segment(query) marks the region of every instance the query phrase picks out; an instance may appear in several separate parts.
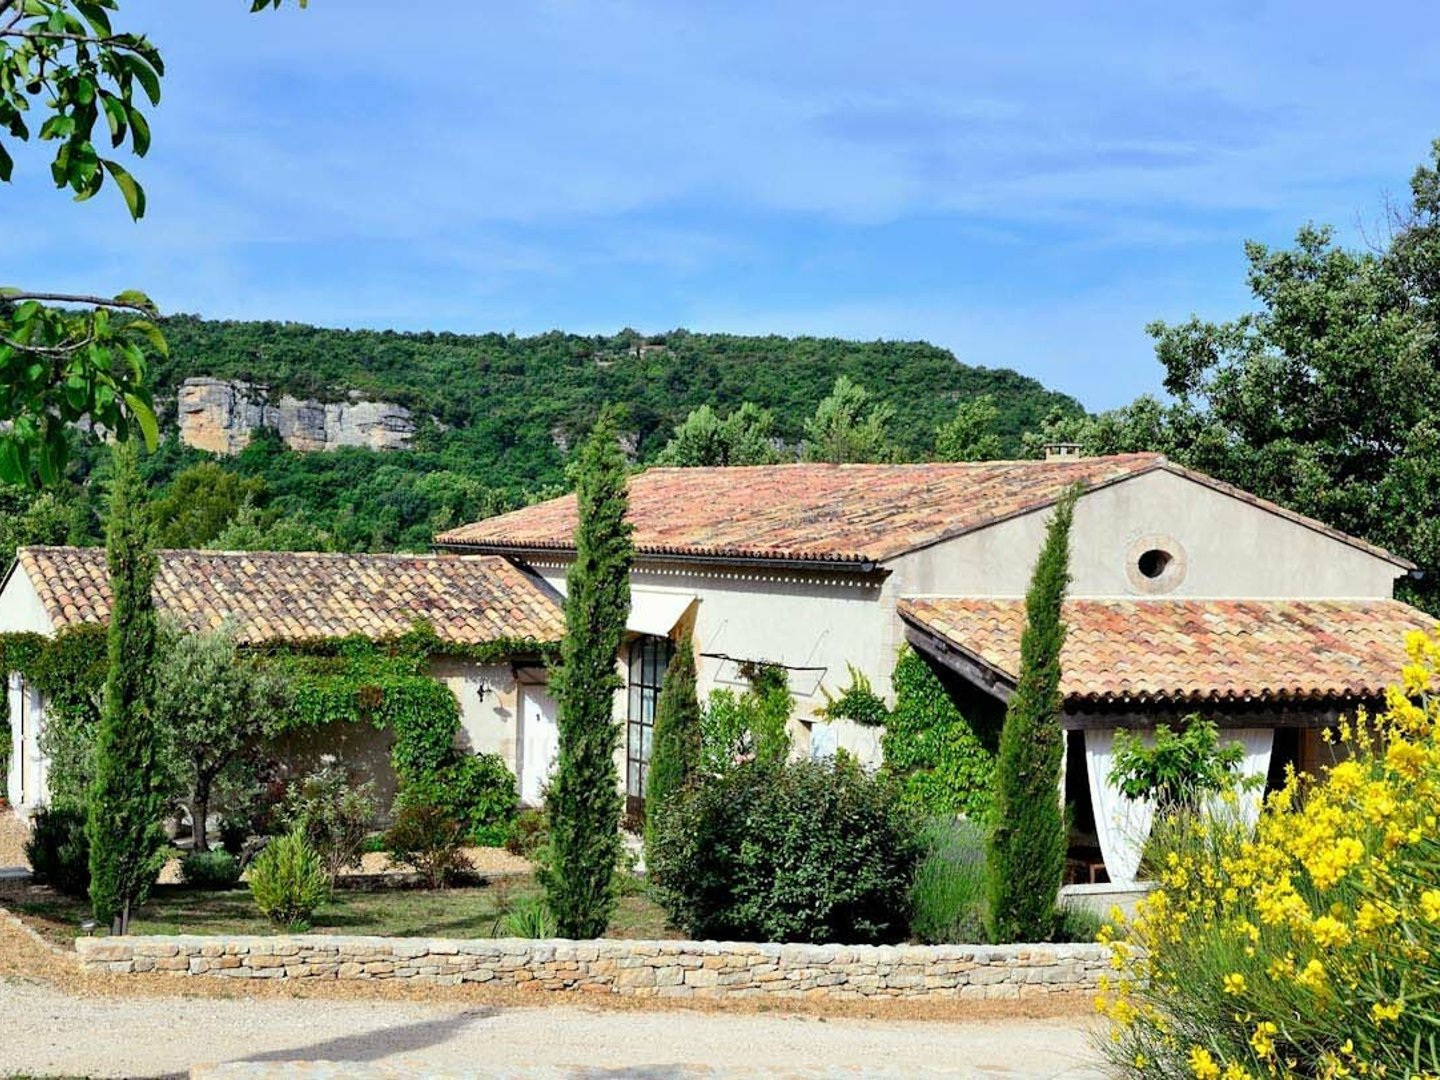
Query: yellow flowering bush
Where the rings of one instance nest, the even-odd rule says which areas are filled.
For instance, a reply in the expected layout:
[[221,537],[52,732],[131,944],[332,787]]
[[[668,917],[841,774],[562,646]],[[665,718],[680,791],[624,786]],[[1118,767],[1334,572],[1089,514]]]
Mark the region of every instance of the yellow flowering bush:
[[1141,902],[1133,920],[1116,917],[1100,934],[1113,948],[1113,972],[1104,982],[1096,1007],[1110,1019],[1103,1045],[1116,1072],[1125,1076],[1239,1080],[1244,1077],[1440,1076],[1440,706],[1440,637],[1417,633],[1407,639],[1408,662],[1377,717],[1362,712],[1339,724],[1338,762],[1314,777],[1294,775],[1269,798],[1256,828],[1194,818],[1170,824],[1157,839],[1158,888]]

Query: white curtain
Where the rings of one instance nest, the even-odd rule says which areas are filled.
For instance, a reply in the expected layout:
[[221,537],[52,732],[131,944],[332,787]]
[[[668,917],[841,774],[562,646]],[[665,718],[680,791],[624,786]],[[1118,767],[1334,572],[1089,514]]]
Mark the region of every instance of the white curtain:
[[[1100,849],[1110,880],[1121,885],[1135,882],[1143,847],[1152,826],[1154,807],[1152,800],[1134,800],[1127,798],[1111,784],[1109,777],[1113,765],[1115,729],[1089,729],[1084,732],[1089,787]],[[1147,731],[1140,735],[1148,744],[1153,737]]]
[[1253,828],[1258,821],[1263,803],[1265,783],[1269,770],[1274,738],[1274,729],[1220,729],[1220,743],[1222,747],[1238,742],[1244,749],[1245,755],[1240,767],[1240,775],[1244,778],[1259,777],[1238,793],[1238,801],[1232,802],[1219,798],[1212,798],[1207,805],[1208,812],[1217,819],[1236,818],[1245,825]]
[[[1143,847],[1153,825],[1154,807],[1152,800],[1130,800],[1110,783],[1109,776],[1113,766],[1115,729],[1091,729],[1084,732],[1089,787],[1102,857],[1112,883],[1129,884],[1135,882]],[[1247,826],[1253,827],[1259,818],[1273,745],[1274,729],[1221,729],[1220,737],[1221,746],[1239,742],[1246,752],[1240,770],[1242,777],[1260,777],[1232,803],[1216,797],[1207,804],[1207,812],[1216,818],[1236,816]],[[1153,733],[1141,731],[1139,735],[1146,745],[1153,745]]]

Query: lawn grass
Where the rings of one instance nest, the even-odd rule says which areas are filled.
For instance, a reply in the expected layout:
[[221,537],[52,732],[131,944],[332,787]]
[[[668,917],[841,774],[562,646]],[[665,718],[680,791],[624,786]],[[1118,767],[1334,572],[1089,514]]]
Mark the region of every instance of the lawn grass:
[[[501,923],[505,911],[516,902],[541,895],[541,888],[531,877],[498,880],[483,886],[438,890],[386,888],[336,890],[330,902],[318,909],[312,920],[312,932],[353,935],[482,938],[504,935]],[[131,933],[140,935],[213,934],[238,935],[271,935],[285,932],[261,916],[247,887],[217,892],[178,885],[160,885],[132,922]],[[88,902],[33,890],[0,896],[1,902],[47,939],[68,947],[81,932],[81,924],[91,916]],[[663,911],[639,887],[625,885],[607,936],[613,938],[658,939],[679,936],[667,926]]]

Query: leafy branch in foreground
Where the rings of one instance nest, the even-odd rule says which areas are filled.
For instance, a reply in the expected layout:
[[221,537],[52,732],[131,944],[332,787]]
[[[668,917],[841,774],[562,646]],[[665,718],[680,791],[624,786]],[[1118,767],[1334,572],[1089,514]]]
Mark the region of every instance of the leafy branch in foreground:
[[[159,105],[165,65],[157,48],[143,35],[115,29],[111,16],[119,12],[119,0],[0,0],[0,183],[14,179],[14,146],[33,140],[57,144],[49,169],[56,188],[73,190],[76,202],[91,199],[110,178],[134,221],[146,211],[145,190],[122,163],[106,154],[127,147],[135,157],[144,157],[151,146],[151,130],[142,107]],[[0,289],[0,423],[0,481],[55,484],[69,456],[67,428],[85,420],[124,441],[137,426],[152,450],[158,439],[148,387],[144,345],[165,353],[163,337],[149,318],[157,312],[144,294],[129,291],[113,298]],[[284,0],[252,0],[251,11],[280,7]],[[115,319],[116,312],[140,317]]]

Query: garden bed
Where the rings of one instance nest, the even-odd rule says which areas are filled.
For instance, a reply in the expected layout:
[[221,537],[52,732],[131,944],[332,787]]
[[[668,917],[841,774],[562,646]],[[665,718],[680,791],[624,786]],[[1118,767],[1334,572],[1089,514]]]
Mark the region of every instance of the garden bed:
[[[494,938],[501,930],[501,921],[509,908],[542,893],[532,876],[498,878],[483,886],[440,890],[408,889],[398,896],[394,885],[337,889],[330,902],[318,909],[311,921],[315,932],[400,937]],[[231,935],[272,936],[282,933],[260,914],[247,888],[217,891],[161,884],[131,923],[133,935]],[[26,884],[0,885],[0,902],[50,942],[69,947],[83,933],[82,924],[91,917],[88,901],[65,897],[47,888]],[[623,938],[672,938],[662,910],[637,890],[622,896],[608,936]]]

